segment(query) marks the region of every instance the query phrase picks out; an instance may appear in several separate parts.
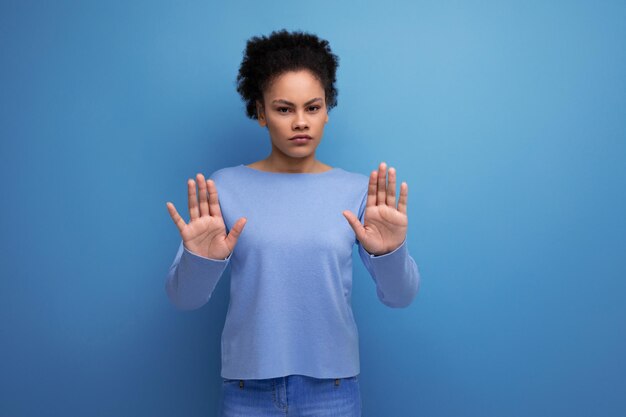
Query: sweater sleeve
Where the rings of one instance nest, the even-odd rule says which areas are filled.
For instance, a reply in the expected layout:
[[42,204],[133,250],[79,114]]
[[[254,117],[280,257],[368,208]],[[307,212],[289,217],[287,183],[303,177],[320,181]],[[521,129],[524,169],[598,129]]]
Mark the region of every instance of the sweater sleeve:
[[169,269],[165,286],[166,292],[171,302],[178,308],[182,310],[190,310],[199,308],[208,302],[217,284],[228,264],[232,255],[232,251],[226,259],[221,260],[203,257],[188,250],[181,241],[180,247],[172,264]]
[[[417,265],[408,252],[406,237],[401,245],[392,251],[378,256],[371,254],[365,250],[357,238],[356,241],[360,257],[366,268],[375,282],[376,286],[377,296],[382,303],[390,307],[400,308],[409,306],[416,296],[419,289],[420,279],[420,274]],[[359,219],[363,225],[366,199],[366,195],[359,211]]]

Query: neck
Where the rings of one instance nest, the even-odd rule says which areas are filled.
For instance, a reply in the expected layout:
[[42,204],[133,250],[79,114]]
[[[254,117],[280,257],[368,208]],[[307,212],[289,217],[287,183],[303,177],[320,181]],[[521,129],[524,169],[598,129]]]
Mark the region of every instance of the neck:
[[320,162],[316,160],[314,154],[309,157],[296,159],[291,158],[289,159],[277,157],[273,152],[272,154],[262,161],[262,169],[266,171],[288,173],[316,173],[325,171],[324,165]]

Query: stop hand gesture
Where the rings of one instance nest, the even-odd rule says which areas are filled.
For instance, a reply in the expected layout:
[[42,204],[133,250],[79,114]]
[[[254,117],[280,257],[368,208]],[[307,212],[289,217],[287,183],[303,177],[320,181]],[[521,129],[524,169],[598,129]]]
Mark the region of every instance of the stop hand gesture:
[[185,247],[190,251],[198,255],[208,258],[222,260],[228,257],[234,248],[246,222],[245,217],[239,218],[227,235],[219,204],[217,189],[213,180],[206,180],[202,174],[198,173],[196,177],[199,190],[199,205],[196,193],[196,184],[193,179],[188,179],[188,201],[190,221],[186,224],[170,201],[166,203],[170,216],[179,230]]
[[401,185],[399,202],[396,210],[396,173],[394,168],[389,168],[389,185],[386,184],[386,164],[382,161],[378,171],[372,171],[370,175],[366,207],[364,215],[364,226],[360,221],[351,211],[346,209],[343,213],[364,249],[372,255],[383,255],[396,249],[405,241],[408,225],[407,208],[408,186],[404,181]]

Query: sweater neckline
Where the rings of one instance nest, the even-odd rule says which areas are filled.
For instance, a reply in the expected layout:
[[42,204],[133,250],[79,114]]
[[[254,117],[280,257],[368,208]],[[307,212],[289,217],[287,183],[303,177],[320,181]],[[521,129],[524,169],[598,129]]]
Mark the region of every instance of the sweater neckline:
[[317,173],[292,173],[278,172],[264,171],[254,168],[248,166],[244,164],[240,164],[239,166],[244,168],[249,171],[261,174],[274,175],[285,175],[308,176],[320,176],[334,172],[341,168],[334,167],[329,170],[323,172]]

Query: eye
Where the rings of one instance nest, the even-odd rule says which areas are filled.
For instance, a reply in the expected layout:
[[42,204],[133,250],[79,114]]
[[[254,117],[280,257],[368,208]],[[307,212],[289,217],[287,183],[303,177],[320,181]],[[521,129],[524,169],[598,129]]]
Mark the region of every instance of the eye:
[[309,106],[309,109],[315,109],[312,111],[315,111],[319,109],[321,107],[319,106]]
[[279,107],[278,109],[277,107],[277,111],[280,113],[286,113],[281,110],[289,110],[289,108],[287,107]]

